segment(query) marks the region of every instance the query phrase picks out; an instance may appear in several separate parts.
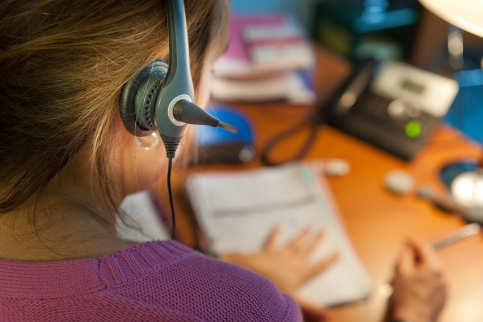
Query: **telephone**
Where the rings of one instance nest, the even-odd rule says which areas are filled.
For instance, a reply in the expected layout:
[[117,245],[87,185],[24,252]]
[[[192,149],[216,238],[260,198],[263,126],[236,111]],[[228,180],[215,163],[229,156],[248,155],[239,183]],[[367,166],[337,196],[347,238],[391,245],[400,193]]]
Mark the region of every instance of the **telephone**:
[[421,149],[450,107],[459,89],[457,82],[451,79],[396,61],[377,62],[371,58],[362,62],[341,89],[332,99],[324,109],[328,123],[341,130],[357,137],[407,161],[411,160],[417,152]]

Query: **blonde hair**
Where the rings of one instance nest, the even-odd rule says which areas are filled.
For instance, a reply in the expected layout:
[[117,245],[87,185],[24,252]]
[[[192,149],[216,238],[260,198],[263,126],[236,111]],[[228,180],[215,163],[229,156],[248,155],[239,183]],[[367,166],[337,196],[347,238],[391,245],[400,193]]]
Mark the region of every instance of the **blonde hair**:
[[[160,0],[106,0],[102,1],[82,0],[75,1],[67,0],[4,0],[0,5],[0,119],[0,180],[5,188],[0,197],[0,213],[14,210],[34,195],[38,195],[88,140],[92,138],[93,156],[97,162],[100,176],[106,175],[102,172],[103,152],[107,134],[118,108],[118,99],[122,86],[153,60],[160,59],[166,61],[168,54],[166,3]],[[200,78],[203,62],[213,29],[215,0],[185,0],[193,80],[196,89]]]

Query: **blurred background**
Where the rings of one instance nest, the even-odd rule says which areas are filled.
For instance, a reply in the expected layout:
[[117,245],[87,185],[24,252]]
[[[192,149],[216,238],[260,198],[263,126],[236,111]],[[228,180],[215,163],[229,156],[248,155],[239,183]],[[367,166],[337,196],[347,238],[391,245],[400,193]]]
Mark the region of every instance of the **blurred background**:
[[460,84],[460,90],[444,120],[449,124],[461,130],[471,139],[481,142],[483,138],[483,74],[480,61],[483,56],[483,39],[455,28],[426,10],[415,0],[267,0],[263,1],[253,0],[232,0],[232,14],[237,15],[264,15],[277,13],[292,16],[304,29],[309,37],[319,44],[350,60],[357,60],[367,57],[374,57],[380,59],[400,59],[427,70],[453,78]]

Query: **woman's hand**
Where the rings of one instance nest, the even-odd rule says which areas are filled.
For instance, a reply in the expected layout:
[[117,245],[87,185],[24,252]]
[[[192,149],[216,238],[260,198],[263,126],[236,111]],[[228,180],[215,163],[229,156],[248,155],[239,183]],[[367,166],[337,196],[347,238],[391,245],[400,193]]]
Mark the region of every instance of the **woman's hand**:
[[324,270],[337,260],[338,254],[334,254],[328,257],[313,263],[307,262],[307,257],[310,255],[323,239],[323,234],[319,232],[315,238],[311,238],[308,230],[305,230],[289,243],[282,247],[277,247],[280,230],[277,228],[272,231],[265,247],[262,251],[256,254],[250,254],[232,253],[221,256],[220,258],[225,261],[247,268],[264,276],[271,280],[281,291],[290,294],[299,304],[306,318],[319,320],[327,316],[327,309],[306,301],[300,299],[297,295],[297,291],[300,286],[313,277]]
[[443,307],[447,293],[447,284],[446,277],[443,271],[442,265],[431,246],[424,242],[415,238],[411,238],[406,242],[397,262],[395,269],[395,276],[392,282],[393,288],[393,293],[389,300],[388,309],[388,318],[405,321],[418,322],[426,322],[435,321]]

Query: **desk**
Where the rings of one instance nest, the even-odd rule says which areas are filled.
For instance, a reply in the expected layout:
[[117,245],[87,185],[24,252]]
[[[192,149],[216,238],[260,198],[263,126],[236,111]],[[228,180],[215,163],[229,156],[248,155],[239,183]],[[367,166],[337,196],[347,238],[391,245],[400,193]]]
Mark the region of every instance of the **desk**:
[[[431,183],[437,191],[443,192],[444,188],[438,177],[441,167],[462,157],[479,157],[481,148],[476,144],[468,141],[457,131],[445,126],[439,128],[424,149],[411,163],[407,163],[359,140],[327,126],[319,128],[318,138],[307,158],[344,158],[351,164],[351,173],[344,177],[329,177],[328,180],[339,206],[349,236],[356,250],[374,282],[374,295],[366,302],[335,308],[329,320],[335,322],[369,322],[380,321],[387,301],[380,290],[391,276],[393,264],[399,248],[406,235],[414,235],[430,241],[463,225],[461,220],[438,210],[427,202],[412,195],[396,196],[388,192],[383,186],[383,177],[391,169],[403,169],[413,174],[418,185]],[[440,321],[445,322],[461,321],[466,322],[483,321],[483,241],[481,236],[475,236],[438,251],[450,278],[450,294]],[[311,109],[306,106],[286,106],[279,104],[240,104],[240,108],[252,118],[256,130],[257,142],[255,147],[257,151],[274,135],[285,128],[303,119]],[[190,247],[197,245],[193,215],[183,191],[182,182],[189,174],[196,171],[241,170],[261,167],[258,159],[244,165],[207,165],[195,169],[175,170],[173,177],[173,185],[176,206],[179,238]],[[350,64],[319,48],[317,52],[320,70],[317,74],[317,81],[321,89],[321,98],[327,98],[350,71]],[[158,189],[164,205],[169,205],[164,181]],[[286,157],[291,149],[286,145],[275,152]],[[286,144],[298,144],[303,137],[296,137]]]

